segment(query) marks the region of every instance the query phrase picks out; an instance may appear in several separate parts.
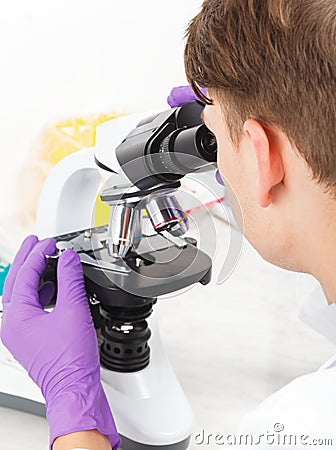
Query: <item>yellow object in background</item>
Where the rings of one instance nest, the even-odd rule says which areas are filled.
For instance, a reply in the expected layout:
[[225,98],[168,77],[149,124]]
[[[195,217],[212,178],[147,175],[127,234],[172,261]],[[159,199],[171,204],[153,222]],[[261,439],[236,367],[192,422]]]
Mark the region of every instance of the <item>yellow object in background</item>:
[[[96,132],[96,128],[101,124],[121,116],[125,114],[114,112],[106,112],[104,113],[87,115],[51,122],[44,127],[41,132],[28,155],[28,160],[24,166],[19,178],[19,183],[16,196],[19,209],[19,218],[22,227],[26,228],[28,232],[33,232],[35,224],[38,201],[42,187],[47,176],[51,170],[61,159],[70,154],[82,149],[95,146]],[[110,208],[101,202],[100,198],[97,198],[95,214],[95,226],[105,225],[108,221]]]
[[84,117],[79,117],[63,120],[48,126],[42,133],[42,146],[41,148],[43,157],[53,165],[54,165],[66,156],[81,149],[91,147],[95,145],[96,133],[96,128],[101,124],[116,118],[122,114],[120,114],[114,112],[107,114],[108,113]]

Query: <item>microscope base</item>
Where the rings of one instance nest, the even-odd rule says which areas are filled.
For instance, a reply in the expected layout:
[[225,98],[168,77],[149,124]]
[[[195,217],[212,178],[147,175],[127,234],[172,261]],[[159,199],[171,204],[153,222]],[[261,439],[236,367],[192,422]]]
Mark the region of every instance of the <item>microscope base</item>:
[[21,411],[33,414],[38,416],[45,417],[46,411],[45,404],[26,398],[19,397],[14,395],[4,393],[0,393],[0,406],[1,406]]
[[120,450],[149,450],[153,449],[162,450],[185,450],[188,448],[190,441],[190,437],[182,441],[175,444],[154,446],[152,445],[138,443],[120,435],[122,440],[122,444],[121,445]]

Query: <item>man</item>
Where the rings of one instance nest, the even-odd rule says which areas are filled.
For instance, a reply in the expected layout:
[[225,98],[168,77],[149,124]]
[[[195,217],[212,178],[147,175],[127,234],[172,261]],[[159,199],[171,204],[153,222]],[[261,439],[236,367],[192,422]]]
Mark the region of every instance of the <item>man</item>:
[[[331,0],[206,0],[199,15],[188,25],[185,64],[188,80],[205,104],[204,122],[216,136],[218,147],[218,167],[227,185],[233,211],[248,240],[266,260],[280,267],[313,275],[321,284],[326,298],[318,300],[328,304],[336,303],[336,280],[334,273],[336,258],[336,66],[336,3]],[[322,439],[331,435],[335,436],[336,356],[319,371],[296,380],[267,400],[246,420],[242,429],[255,435],[282,430],[274,430],[274,424],[280,423],[297,438],[296,445],[309,445],[308,433]],[[200,91],[200,87],[207,87],[207,97]],[[239,204],[245,224],[239,219]]]
[[[312,274],[321,284],[325,297],[319,300],[331,305],[336,299],[336,283],[334,275],[336,231],[334,225],[336,218],[336,5],[333,0],[206,0],[201,11],[188,26],[185,63],[188,80],[200,98],[205,102],[204,121],[215,135],[218,143],[218,166],[227,186],[235,215],[246,237],[267,261],[287,269]],[[58,291],[58,312],[47,315],[42,308],[44,300],[37,290],[39,278],[46,264],[44,256],[53,250],[54,242],[49,240],[38,243],[36,237],[29,237],[20,250],[6,282],[4,297],[5,307],[2,338],[17,359],[27,368],[34,367],[29,372],[47,396],[47,412],[52,431],[51,445],[57,450],[69,449],[79,445],[91,448],[116,448],[119,444],[111,415],[103,424],[102,412],[106,413],[106,401],[100,389],[92,324],[89,319],[80,264],[71,250],[60,259],[58,281],[64,287]],[[267,448],[272,444],[284,449],[290,443],[298,448],[308,445],[315,445],[311,439],[323,439],[335,434],[336,358],[315,373],[299,378],[269,398],[254,412],[246,418],[241,430],[250,439],[245,442]],[[91,388],[99,393],[99,401],[86,404],[85,399],[79,399],[81,387],[72,373],[76,370],[74,351],[63,352],[64,345],[74,337],[66,332],[62,344],[53,346],[57,362],[61,353],[64,360],[57,369],[43,351],[42,335],[31,336],[32,330],[38,335],[39,326],[61,328],[67,300],[72,314],[80,310],[85,325],[80,331],[85,335],[92,350],[90,365],[82,347],[76,347],[84,378],[93,376],[97,384]],[[75,411],[72,424],[60,424],[62,407]],[[56,400],[63,395],[62,389],[75,392],[74,398],[64,395],[65,404]],[[31,346],[23,352],[22,347],[24,340],[31,342]],[[284,426],[289,435],[289,443],[281,433]],[[244,223],[238,218],[241,207]],[[81,413],[80,400],[86,413]],[[16,333],[24,327],[25,333]]]

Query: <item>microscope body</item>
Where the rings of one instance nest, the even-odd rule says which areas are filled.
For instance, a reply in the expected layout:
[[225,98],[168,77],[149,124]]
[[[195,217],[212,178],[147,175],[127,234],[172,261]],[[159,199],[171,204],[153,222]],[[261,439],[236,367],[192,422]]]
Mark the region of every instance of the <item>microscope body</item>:
[[[91,310],[95,321],[101,354],[101,378],[122,442],[122,449],[130,450],[158,448],[164,450],[182,450],[188,447],[192,430],[193,416],[191,407],[179,383],[164,351],[159,334],[156,306],[158,296],[173,292],[195,283],[208,284],[211,276],[211,259],[198,249],[195,242],[182,236],[187,229],[186,217],[175,201],[174,193],[179,187],[179,182],[165,153],[167,145],[159,150],[159,163],[163,162],[167,178],[158,178],[149,182],[143,175],[138,180],[134,179],[135,169],[140,166],[131,157],[129,161],[116,156],[127,136],[142,135],[139,125],[143,122],[147,133],[155,135],[159,127],[150,128],[146,114],[117,118],[98,127],[95,147],[79,151],[66,157],[55,166],[47,178],[40,197],[37,215],[37,233],[40,238],[54,236],[61,246],[75,249],[81,258]],[[44,415],[44,401],[38,389],[19,365],[1,347],[0,352],[0,379],[5,380],[0,387],[0,404]],[[94,213],[98,196],[111,207],[110,222],[104,226],[94,226]],[[153,234],[144,234],[142,222],[150,220],[154,230]],[[174,130],[162,127],[171,135]],[[125,170],[126,162],[131,169]],[[150,165],[156,165],[151,158]]]

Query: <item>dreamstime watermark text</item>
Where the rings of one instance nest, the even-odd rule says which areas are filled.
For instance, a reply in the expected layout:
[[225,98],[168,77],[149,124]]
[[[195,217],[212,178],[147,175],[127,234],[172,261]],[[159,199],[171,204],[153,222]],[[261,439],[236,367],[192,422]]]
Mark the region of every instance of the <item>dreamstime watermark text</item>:
[[242,447],[247,446],[271,446],[280,448],[284,446],[318,446],[329,447],[336,446],[336,439],[329,437],[319,437],[308,434],[296,434],[286,433],[284,425],[281,423],[275,423],[271,432],[267,431],[265,433],[257,434],[236,434],[232,433],[224,434],[209,433],[203,429],[194,436],[194,443],[198,446],[211,446],[215,445],[231,447],[238,446]]

